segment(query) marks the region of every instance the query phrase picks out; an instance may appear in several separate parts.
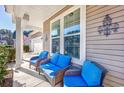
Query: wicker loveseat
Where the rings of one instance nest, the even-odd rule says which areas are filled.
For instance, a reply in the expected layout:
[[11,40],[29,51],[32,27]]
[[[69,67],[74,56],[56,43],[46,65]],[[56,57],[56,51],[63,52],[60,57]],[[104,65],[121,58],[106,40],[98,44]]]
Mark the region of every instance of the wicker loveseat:
[[48,80],[51,84],[52,86],[56,86],[55,85],[63,80],[63,77],[65,72],[68,68],[70,65],[71,61],[71,57],[69,56],[64,55],[56,53],[54,54],[53,55],[50,59],[44,60],[44,61],[39,67],[39,75],[41,70],[42,71]]

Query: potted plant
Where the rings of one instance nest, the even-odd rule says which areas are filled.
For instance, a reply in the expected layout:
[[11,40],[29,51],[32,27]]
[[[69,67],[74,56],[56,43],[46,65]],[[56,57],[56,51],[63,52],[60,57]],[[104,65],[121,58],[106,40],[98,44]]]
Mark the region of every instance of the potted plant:
[[8,56],[9,52],[5,46],[0,46],[0,86],[2,87],[7,86],[5,87],[10,86],[11,86],[13,85],[9,83],[13,83],[12,82],[13,71],[12,70],[8,70],[7,68]]
[[24,45],[24,52],[29,52],[29,45]]
[[9,52],[8,57],[8,63],[15,62],[15,51],[16,53],[15,48],[11,47],[12,48],[7,48]]

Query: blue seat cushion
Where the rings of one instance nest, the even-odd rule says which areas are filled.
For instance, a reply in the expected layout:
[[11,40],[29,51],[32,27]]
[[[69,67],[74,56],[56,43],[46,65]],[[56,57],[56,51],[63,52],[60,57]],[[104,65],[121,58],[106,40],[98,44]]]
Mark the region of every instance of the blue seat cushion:
[[55,65],[51,63],[47,63],[49,64],[44,64],[40,65],[40,69],[42,69],[44,73],[46,73],[49,77],[54,78],[55,77],[57,72],[62,69],[60,68]]
[[50,61],[51,63],[56,64],[57,64],[58,60],[58,59],[60,55],[59,53],[54,53],[51,58]]
[[86,83],[81,76],[64,76],[64,87],[86,87],[88,85]]
[[30,60],[32,64],[35,64],[36,63],[38,59],[32,59]]
[[88,61],[85,61],[82,68],[81,74],[83,78],[86,82],[88,86],[100,86],[102,74],[102,70],[92,62]]
[[40,53],[39,58],[43,59],[47,57],[48,55],[48,51],[44,51]]
[[62,68],[63,68],[67,67],[70,63],[71,61],[71,57],[69,56],[64,55],[60,55],[59,59],[58,60],[57,65]]

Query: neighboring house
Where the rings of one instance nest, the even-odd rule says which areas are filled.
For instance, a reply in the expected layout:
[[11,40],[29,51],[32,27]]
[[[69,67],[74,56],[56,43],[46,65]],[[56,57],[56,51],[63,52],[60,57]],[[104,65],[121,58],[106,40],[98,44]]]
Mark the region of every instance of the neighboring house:
[[5,40],[0,40],[0,44],[5,45],[7,45],[7,41]]
[[43,42],[42,33],[41,32],[37,32],[35,33],[31,34],[33,33],[29,34],[30,38],[30,51],[32,51],[36,53],[38,53],[43,50]]
[[25,45],[30,45],[30,38],[28,36],[24,35],[23,38],[24,42],[22,43]]
[[[24,31],[23,34],[23,44],[26,45],[30,45],[30,41],[29,34],[33,31],[31,30],[29,31]],[[16,39],[15,41],[16,37],[16,31],[14,31],[13,36],[14,42],[14,46],[16,41]]]
[[[43,41],[41,37],[42,35],[42,33],[41,32],[37,32],[30,30],[32,31],[24,31],[23,34],[23,45],[29,45],[30,51],[37,53],[38,53],[38,52],[43,50],[43,44],[42,46]],[[16,45],[15,42],[16,42],[15,38],[16,40],[16,30],[13,34],[14,43],[14,47]],[[36,33],[33,33],[34,32]]]

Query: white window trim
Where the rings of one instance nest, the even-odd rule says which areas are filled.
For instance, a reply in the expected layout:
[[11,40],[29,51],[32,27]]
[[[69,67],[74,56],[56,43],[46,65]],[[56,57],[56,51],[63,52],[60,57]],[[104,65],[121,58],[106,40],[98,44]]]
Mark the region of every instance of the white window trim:
[[[80,64],[83,65],[81,64],[85,61],[86,57],[86,5],[82,5],[84,6],[81,6],[80,19],[80,43],[81,41],[80,46]],[[83,43],[82,44],[82,42],[83,42]]]
[[[72,58],[72,62],[77,64],[81,65],[82,63],[86,58],[86,6],[85,5],[81,6],[76,6],[78,5],[74,6],[63,13],[52,20],[50,22],[50,55],[52,55],[52,39],[51,35],[52,27],[51,28],[52,23],[58,20],[60,20],[60,53],[63,54],[64,54],[64,37],[69,36],[70,35],[66,35],[64,36],[64,16],[68,15],[69,13],[73,12],[79,8],[80,8],[80,32],[73,35],[79,34],[80,36],[80,59],[74,58]],[[72,37],[72,34],[71,35]]]
[[61,36],[57,36],[55,37],[51,37],[51,39],[61,38],[59,37]]
[[[52,56],[52,39],[60,38],[60,42],[61,40],[61,18],[60,17],[56,17],[56,18],[50,21],[50,56]],[[52,23],[53,23],[58,20],[59,20],[60,20],[60,36],[54,37],[53,38],[51,32],[52,30]],[[61,47],[60,48],[61,50]],[[60,53],[61,53],[61,52],[60,51]]]
[[76,33],[72,34],[64,35],[64,37],[72,36],[79,35],[81,34],[79,33]]

